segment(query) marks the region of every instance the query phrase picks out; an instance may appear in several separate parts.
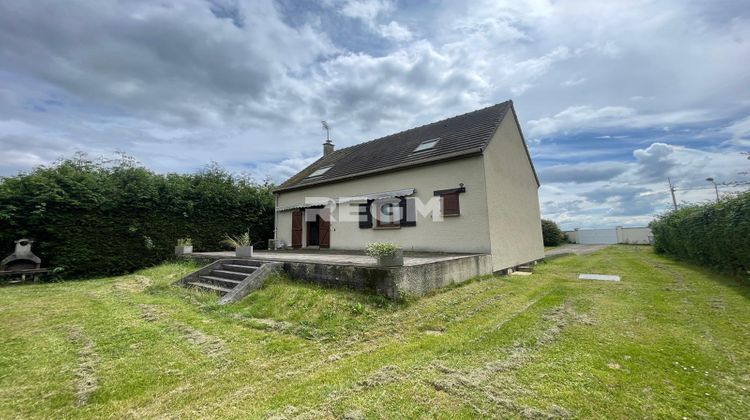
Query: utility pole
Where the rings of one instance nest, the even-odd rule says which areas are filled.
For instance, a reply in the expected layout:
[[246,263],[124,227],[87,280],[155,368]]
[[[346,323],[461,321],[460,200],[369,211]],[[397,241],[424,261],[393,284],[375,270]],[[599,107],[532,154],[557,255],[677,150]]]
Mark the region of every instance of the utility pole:
[[677,204],[675,196],[675,188],[671,182],[671,180],[668,176],[668,181],[671,195],[673,203],[674,209],[675,210],[677,210]]
[[713,177],[708,177],[710,178],[706,178],[706,182],[707,181],[711,182],[714,186],[716,195],[716,198],[717,204],[720,200],[717,183],[715,181]]

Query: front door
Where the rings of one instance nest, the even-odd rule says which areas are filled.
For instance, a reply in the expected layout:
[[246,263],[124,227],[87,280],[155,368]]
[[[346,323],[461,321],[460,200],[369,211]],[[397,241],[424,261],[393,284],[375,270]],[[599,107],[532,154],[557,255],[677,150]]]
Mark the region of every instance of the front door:
[[314,214],[311,221],[307,221],[307,246],[319,246],[320,222],[320,217],[318,214]]
[[303,212],[299,210],[295,210],[292,214],[292,248],[302,248],[302,232],[303,216]]

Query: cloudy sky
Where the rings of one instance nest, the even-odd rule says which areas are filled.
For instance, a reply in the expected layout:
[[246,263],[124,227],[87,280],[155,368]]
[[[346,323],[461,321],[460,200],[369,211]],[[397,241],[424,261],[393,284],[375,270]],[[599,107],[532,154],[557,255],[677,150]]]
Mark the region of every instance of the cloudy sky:
[[720,182],[749,181],[750,161],[740,152],[750,150],[750,8],[745,1],[507,1],[285,0],[110,0],[23,1],[0,0],[0,175],[10,175],[82,150],[94,156],[125,152],[156,171],[190,172],[214,161],[231,170],[279,182],[317,158],[322,150],[319,120],[328,119],[338,148],[510,99],[514,102],[541,181],[540,198],[543,215],[561,223],[565,228],[643,224],[670,205],[667,176],[678,186],[677,200],[691,202],[710,199],[714,192],[704,178],[711,176]]

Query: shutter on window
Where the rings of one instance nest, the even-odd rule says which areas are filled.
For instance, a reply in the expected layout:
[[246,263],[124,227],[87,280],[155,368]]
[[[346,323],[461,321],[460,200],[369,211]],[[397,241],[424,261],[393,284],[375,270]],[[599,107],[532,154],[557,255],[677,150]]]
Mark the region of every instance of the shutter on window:
[[372,215],[370,211],[372,202],[371,200],[364,204],[359,204],[359,228],[364,229],[373,227],[372,222]]
[[416,213],[415,202],[413,198],[401,198],[399,205],[400,205],[401,220],[400,223],[402,227],[409,227],[416,226]]
[[442,205],[443,216],[456,216],[460,215],[459,195],[457,191],[452,193],[448,193],[441,195],[441,199]]

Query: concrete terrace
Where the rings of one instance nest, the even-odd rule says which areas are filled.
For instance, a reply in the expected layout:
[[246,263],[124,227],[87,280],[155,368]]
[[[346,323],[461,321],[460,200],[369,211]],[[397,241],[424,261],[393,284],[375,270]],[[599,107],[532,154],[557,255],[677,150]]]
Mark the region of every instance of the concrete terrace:
[[375,292],[393,298],[398,298],[405,294],[420,296],[431,290],[455,283],[459,283],[475,277],[492,273],[491,255],[485,254],[432,253],[420,252],[404,252],[404,266],[392,267],[382,267],[377,265],[375,258],[366,255],[362,252],[333,250],[307,250],[256,251],[252,258],[237,258],[234,252],[194,252],[183,256],[208,263],[220,260],[251,260],[259,262],[283,262],[283,270],[290,278],[330,286],[340,286]]
[[[259,250],[254,253],[253,260],[322,264],[369,267],[377,267],[376,259],[367,255],[363,252],[336,250],[279,250],[275,251]],[[419,252],[404,252],[404,266],[415,266],[436,263],[476,256],[481,254],[441,253]],[[231,251],[216,251],[212,252],[195,252],[186,255],[193,258],[211,260],[235,258],[235,253]]]

